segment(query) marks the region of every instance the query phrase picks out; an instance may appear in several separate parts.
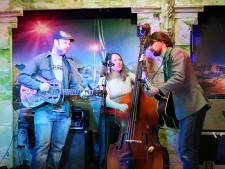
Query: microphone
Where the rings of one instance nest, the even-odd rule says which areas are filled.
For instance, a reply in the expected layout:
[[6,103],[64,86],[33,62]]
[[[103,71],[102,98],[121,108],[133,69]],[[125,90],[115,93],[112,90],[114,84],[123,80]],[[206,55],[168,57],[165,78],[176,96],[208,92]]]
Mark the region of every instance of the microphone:
[[108,62],[102,62],[103,65],[107,67],[111,67],[115,65],[114,62],[113,64],[111,60],[106,61]]
[[107,66],[107,74],[110,74],[111,67],[115,65],[114,62],[113,64],[111,60],[106,61],[108,62],[102,62],[102,63],[106,68]]
[[111,59],[110,61],[109,59],[107,63],[108,67],[111,67],[115,65],[116,64],[112,63]]

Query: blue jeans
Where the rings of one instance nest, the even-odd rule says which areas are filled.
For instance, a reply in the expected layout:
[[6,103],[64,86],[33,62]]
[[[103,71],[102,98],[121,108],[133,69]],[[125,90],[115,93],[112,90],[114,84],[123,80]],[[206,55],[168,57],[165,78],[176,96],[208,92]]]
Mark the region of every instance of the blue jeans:
[[69,130],[71,123],[71,118],[66,117],[65,113],[54,112],[38,111],[39,112],[35,112],[34,120],[35,130],[35,145],[34,149],[30,168],[33,169],[46,169],[44,168],[53,169],[57,169],[61,158],[62,153],[62,149],[64,146]]
[[199,169],[199,151],[201,134],[205,117],[206,111],[205,109],[201,109],[201,110],[196,113],[195,113],[190,116],[186,117],[186,118],[179,121],[179,133],[178,150],[179,156],[183,164],[183,169]]

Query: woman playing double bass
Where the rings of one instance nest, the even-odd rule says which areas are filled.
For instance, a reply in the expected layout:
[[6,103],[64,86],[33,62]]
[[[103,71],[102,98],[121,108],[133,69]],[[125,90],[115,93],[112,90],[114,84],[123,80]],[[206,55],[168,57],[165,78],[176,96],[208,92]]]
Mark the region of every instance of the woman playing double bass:
[[[105,135],[105,131],[102,131],[102,125],[104,125],[103,111],[101,111],[98,130],[99,130],[99,165],[100,169],[106,169],[106,154],[108,150],[110,144],[112,144],[118,139],[119,133],[119,128],[118,124],[115,123],[115,110],[117,109],[123,112],[127,111],[128,107],[129,106],[125,103],[120,103],[118,102],[121,98],[129,93],[131,93],[133,86],[135,78],[135,75],[131,73],[127,73],[125,69],[125,66],[121,57],[120,54],[113,52],[114,53],[109,53],[105,56],[107,56],[105,60],[106,64],[110,59],[113,64],[115,65],[111,67],[111,70],[107,80],[107,84],[106,89],[107,90],[106,103],[107,108],[106,113],[106,122],[105,122],[107,130],[106,137],[107,141],[106,142],[107,145],[104,144]],[[106,74],[107,70],[106,66],[103,65],[101,73],[103,77],[100,78],[99,85],[99,89],[102,90],[105,79]],[[140,61],[143,60],[143,56],[140,60]],[[104,149],[107,148],[107,150]]]

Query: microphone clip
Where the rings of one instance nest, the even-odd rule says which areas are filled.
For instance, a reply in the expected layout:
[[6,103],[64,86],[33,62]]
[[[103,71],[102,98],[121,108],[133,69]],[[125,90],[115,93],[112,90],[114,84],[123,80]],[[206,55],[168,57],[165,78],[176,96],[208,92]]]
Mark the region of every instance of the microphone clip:
[[111,60],[106,61],[108,62],[102,62],[102,64],[106,67],[111,67],[115,65],[114,62],[113,64]]

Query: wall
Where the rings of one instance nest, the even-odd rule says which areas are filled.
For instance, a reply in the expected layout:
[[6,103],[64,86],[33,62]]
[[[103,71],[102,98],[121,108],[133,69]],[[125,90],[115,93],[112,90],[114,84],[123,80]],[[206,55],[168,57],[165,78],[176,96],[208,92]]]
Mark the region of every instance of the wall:
[[16,134],[14,131],[17,118],[17,113],[13,110],[12,105],[13,96],[12,95],[12,85],[14,82],[14,78],[13,74],[14,69],[12,65],[12,28],[17,28],[17,17],[22,16],[24,10],[72,9],[87,8],[105,8],[126,7],[131,8],[132,12],[138,15],[138,24],[149,23],[152,27],[152,31],[159,30],[170,33],[171,34],[176,45],[181,47],[190,52],[190,32],[193,25],[198,24],[198,12],[203,12],[204,6],[215,5],[225,5],[225,0],[217,0],[213,1],[209,0],[121,0],[48,0],[39,0],[35,1],[31,0],[0,0],[0,61],[1,65],[0,76],[0,91],[1,89],[0,98],[0,136],[1,140],[0,145],[0,166],[7,165],[9,168],[15,166],[13,150],[13,138]]

